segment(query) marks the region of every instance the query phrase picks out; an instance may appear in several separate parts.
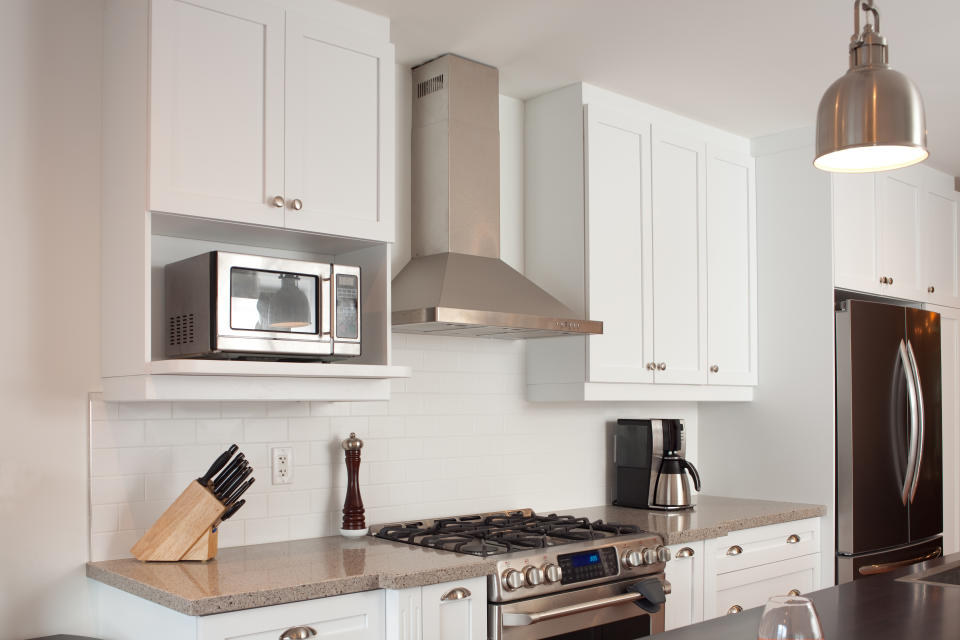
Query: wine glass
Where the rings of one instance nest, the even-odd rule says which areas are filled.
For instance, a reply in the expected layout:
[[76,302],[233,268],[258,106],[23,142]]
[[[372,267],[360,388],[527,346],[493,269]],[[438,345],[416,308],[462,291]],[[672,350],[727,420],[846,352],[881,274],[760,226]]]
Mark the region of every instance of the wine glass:
[[775,596],[768,600],[764,609],[758,633],[758,640],[823,640],[823,634],[819,618],[812,603],[808,598],[797,596]]

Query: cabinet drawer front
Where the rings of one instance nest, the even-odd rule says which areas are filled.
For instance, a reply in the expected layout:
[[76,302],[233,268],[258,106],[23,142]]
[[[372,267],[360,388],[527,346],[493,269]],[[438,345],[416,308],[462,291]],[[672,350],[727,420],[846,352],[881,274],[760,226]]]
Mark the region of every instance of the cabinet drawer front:
[[819,564],[819,553],[725,574],[717,577],[716,610],[712,613],[716,616],[726,615],[738,606],[743,610],[764,605],[769,597],[780,595],[788,595],[791,590],[795,590],[802,594],[807,593],[815,589]]
[[723,538],[716,539],[713,551],[715,559],[716,573],[719,574],[819,552],[819,519],[809,519],[793,522],[732,532]]
[[286,629],[299,626],[308,626],[314,629],[321,638],[332,640],[382,640],[384,632],[384,590],[365,592],[214,615],[198,619],[198,640],[278,640]]

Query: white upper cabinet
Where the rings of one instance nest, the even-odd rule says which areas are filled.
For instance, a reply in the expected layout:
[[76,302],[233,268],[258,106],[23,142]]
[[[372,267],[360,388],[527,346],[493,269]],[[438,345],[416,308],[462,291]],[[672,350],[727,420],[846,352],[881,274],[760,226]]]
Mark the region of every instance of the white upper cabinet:
[[526,350],[528,399],[550,401],[751,400],[757,372],[755,176],[748,141],[587,85],[573,85],[527,102],[525,109],[526,275],[576,312],[605,324],[602,336],[529,340]]
[[835,287],[911,300],[931,302],[948,306],[960,306],[960,265],[957,260],[960,243],[960,221],[958,217],[958,196],[951,177],[924,165],[878,174],[840,174],[832,176]]
[[749,154],[723,151],[708,147],[706,226],[707,248],[707,359],[710,384],[739,385],[753,385],[757,384],[758,342],[757,319],[756,206],[755,161]]
[[604,335],[588,337],[589,379],[595,382],[653,382],[654,372],[646,366],[653,361],[653,330],[652,233],[650,176],[650,123],[594,104],[585,108],[586,137],[587,225],[590,283],[587,293],[590,318],[604,318]]
[[250,0],[152,0],[150,112],[151,128],[149,206],[151,210],[381,241],[393,241],[394,56],[392,44],[358,26],[294,13],[266,2]]
[[272,198],[283,195],[283,10],[266,3],[242,0],[205,0],[202,4],[172,0],[153,0],[151,24],[150,182],[149,209],[282,227],[283,207],[273,207]]

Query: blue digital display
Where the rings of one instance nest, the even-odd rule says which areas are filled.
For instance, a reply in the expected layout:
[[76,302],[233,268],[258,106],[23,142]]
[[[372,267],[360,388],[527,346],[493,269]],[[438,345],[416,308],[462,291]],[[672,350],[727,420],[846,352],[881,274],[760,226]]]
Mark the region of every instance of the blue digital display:
[[570,556],[571,563],[574,568],[593,565],[600,564],[599,552],[588,552]]

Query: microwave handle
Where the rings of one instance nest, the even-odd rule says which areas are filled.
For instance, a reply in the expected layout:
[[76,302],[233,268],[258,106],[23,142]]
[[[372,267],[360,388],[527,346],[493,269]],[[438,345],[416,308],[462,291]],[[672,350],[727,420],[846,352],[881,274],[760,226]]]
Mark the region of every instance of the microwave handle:
[[332,297],[332,277],[321,279],[321,301],[319,305],[321,312],[321,336],[331,336],[332,314],[334,313],[335,301]]

